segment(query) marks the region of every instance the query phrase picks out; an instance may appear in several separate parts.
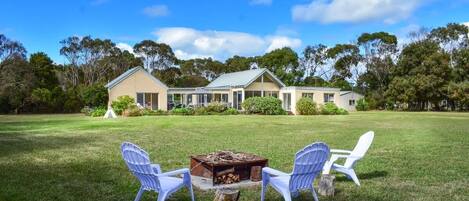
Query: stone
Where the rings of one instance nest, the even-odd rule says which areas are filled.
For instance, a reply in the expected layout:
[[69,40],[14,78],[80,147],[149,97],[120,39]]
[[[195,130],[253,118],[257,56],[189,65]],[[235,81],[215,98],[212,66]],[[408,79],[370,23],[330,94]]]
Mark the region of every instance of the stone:
[[326,174],[322,174],[319,183],[319,188],[318,192],[320,195],[327,196],[334,196],[335,191],[334,184],[335,177],[334,175]]
[[240,196],[240,191],[235,189],[218,189],[215,194],[215,196],[214,201],[238,201]]

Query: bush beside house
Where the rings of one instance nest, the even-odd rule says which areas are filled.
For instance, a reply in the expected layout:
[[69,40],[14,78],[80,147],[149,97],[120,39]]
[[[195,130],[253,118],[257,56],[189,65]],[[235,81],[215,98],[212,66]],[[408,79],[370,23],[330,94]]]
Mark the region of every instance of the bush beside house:
[[298,101],[296,105],[297,113],[301,115],[314,115],[318,114],[318,110],[317,105],[311,98],[309,98],[304,97],[299,100]]
[[250,97],[245,100],[242,104],[242,106],[247,114],[255,114],[274,115],[285,115],[286,111],[282,109],[282,103],[280,99],[273,97]]
[[324,115],[344,115],[348,114],[348,111],[344,109],[338,107],[335,103],[331,102],[329,102],[325,104],[320,106],[320,113]]
[[368,108],[370,108],[368,103],[365,99],[361,98],[363,99],[359,99],[357,102],[356,107],[355,107],[357,111],[366,111],[370,109]]

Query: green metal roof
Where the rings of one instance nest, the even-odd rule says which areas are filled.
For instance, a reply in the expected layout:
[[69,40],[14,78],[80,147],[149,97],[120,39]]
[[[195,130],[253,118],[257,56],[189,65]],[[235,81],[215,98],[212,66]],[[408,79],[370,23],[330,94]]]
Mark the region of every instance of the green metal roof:
[[264,68],[259,68],[261,69],[255,69],[237,72],[223,74],[214,80],[208,85],[206,87],[210,88],[215,87],[246,87],[249,85],[262,75],[266,74],[273,79],[272,80],[278,84],[282,87],[286,85],[281,81],[272,73],[268,70]]

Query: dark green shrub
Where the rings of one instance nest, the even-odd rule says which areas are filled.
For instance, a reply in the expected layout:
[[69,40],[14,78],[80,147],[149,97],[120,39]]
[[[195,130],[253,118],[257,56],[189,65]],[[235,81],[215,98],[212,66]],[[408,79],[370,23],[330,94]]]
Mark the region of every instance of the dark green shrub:
[[321,114],[326,115],[344,115],[349,113],[346,110],[339,108],[333,102],[329,102],[324,105],[321,105],[320,109],[321,113]]
[[105,115],[106,111],[107,111],[105,107],[99,107],[95,109],[93,109],[95,110],[91,112],[91,116],[94,117],[101,117]]
[[208,107],[195,107],[193,110],[194,115],[208,115],[212,113],[213,112],[209,112]]
[[138,107],[137,105],[131,105],[127,107],[128,108],[124,110],[122,114],[127,117],[141,116],[143,115],[143,111],[139,108]]
[[94,110],[94,109],[88,106],[83,107],[80,111],[80,113],[84,114],[86,116],[91,116],[91,115]]
[[335,113],[338,115],[347,115],[349,112],[346,110],[342,108],[338,108],[337,112]]
[[82,91],[81,96],[82,99],[84,104],[91,107],[104,107],[107,105],[108,99],[108,92],[106,88],[101,84],[95,84],[93,85],[84,87],[81,91]]
[[227,109],[222,113],[225,115],[238,115],[239,113],[239,111],[237,109],[233,108],[229,108]]
[[152,116],[167,115],[167,112],[162,110],[158,110],[160,109],[156,110],[144,109],[142,111],[142,115],[147,116]]
[[367,101],[366,103],[366,100],[362,98],[363,99],[359,99],[357,102],[356,107],[355,107],[357,111],[365,111],[369,110],[369,105]]
[[282,115],[286,114],[285,110],[283,110],[282,105],[282,103],[280,99],[273,97],[251,97],[243,101],[242,106],[247,114],[254,114],[275,115]]
[[189,108],[175,108],[171,110],[170,113],[170,114],[175,115],[192,115],[194,114],[194,110]]
[[125,95],[126,96],[119,96],[116,101],[112,101],[112,102],[111,106],[116,113],[116,114],[121,115],[122,115],[123,111],[127,109],[132,105],[135,105],[135,103],[134,99],[129,96]]
[[318,114],[318,109],[316,103],[310,98],[302,97],[296,104],[296,108],[297,112],[301,115],[314,115]]
[[211,104],[210,102],[206,108],[207,112],[212,113],[220,113],[224,112],[227,108],[225,104],[218,102],[211,102]]

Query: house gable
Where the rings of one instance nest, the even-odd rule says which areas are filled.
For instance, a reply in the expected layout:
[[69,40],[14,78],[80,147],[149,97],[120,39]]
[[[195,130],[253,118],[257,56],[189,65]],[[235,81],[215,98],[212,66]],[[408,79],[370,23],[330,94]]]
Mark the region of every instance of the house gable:
[[168,86],[156,78],[147,71],[141,67],[135,67],[131,69],[130,69],[113,80],[104,86],[107,87],[105,88],[111,89],[115,87],[123,82],[130,77],[136,74],[137,73],[141,73],[145,76],[149,78],[152,82],[160,87],[167,89],[168,89]]

